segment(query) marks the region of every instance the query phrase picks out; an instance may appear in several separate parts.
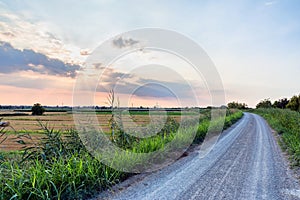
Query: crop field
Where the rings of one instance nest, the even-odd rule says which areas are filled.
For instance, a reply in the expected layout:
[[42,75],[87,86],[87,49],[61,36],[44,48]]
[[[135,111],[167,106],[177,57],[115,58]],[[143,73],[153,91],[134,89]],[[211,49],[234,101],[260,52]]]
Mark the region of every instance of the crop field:
[[[21,143],[25,142],[28,145],[32,145],[36,144],[40,141],[43,136],[41,133],[44,131],[40,124],[47,125],[51,129],[58,131],[64,132],[75,128],[73,117],[73,113],[61,112],[47,112],[41,116],[26,115],[28,116],[13,116],[13,111],[1,111],[0,114],[11,114],[12,116],[7,116],[3,117],[2,121],[6,121],[10,122],[10,127],[6,128],[7,139],[0,145],[0,150],[6,151],[17,150],[21,150],[25,146]],[[150,123],[150,118],[147,112],[133,112],[129,115],[122,116],[122,122],[124,126],[129,128],[132,126],[145,126]],[[108,112],[104,112],[102,113],[97,113],[96,115],[98,119],[99,124],[101,128],[104,132],[109,133],[110,129],[109,120],[112,114]],[[173,112],[167,114],[179,123],[181,119],[182,120],[190,118],[190,115],[182,113],[182,116],[180,112]],[[159,114],[158,116],[154,116],[154,118],[160,117]],[[19,138],[25,134],[25,137]]]
[[[14,130],[18,132],[31,132],[36,133],[40,131],[41,129],[39,122],[46,124],[48,124],[53,128],[57,130],[67,130],[74,127],[74,122],[72,113],[60,112],[48,112],[41,116],[34,116],[30,115],[26,116],[10,116],[4,117],[3,121],[9,121],[12,127],[10,131]],[[150,119],[146,112],[141,112],[139,113],[134,113],[130,115],[131,120],[140,125],[145,125],[149,123]],[[97,113],[97,117],[100,125],[105,131],[109,131],[108,121],[111,114],[107,113]],[[183,117],[177,113],[171,113],[172,118],[178,121]],[[122,119],[123,124],[127,122],[126,118],[128,117]]]

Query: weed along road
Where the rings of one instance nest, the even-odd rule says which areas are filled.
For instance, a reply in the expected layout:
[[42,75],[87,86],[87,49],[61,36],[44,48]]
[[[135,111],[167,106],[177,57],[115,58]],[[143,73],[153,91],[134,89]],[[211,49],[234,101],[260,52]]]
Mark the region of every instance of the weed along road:
[[260,116],[253,114],[245,113],[244,117],[237,123],[229,129],[224,132],[218,142],[210,153],[202,159],[196,151],[195,151],[171,165],[161,170],[145,176],[129,184],[124,183],[119,185],[117,189],[113,192],[102,194],[97,198],[102,199],[147,199],[151,200],[156,199],[203,199],[207,200],[212,199],[226,199],[235,200],[248,199],[246,200],[258,199],[275,200],[280,199],[284,200],[295,199],[300,199],[300,189],[299,184],[290,169],[268,125]]

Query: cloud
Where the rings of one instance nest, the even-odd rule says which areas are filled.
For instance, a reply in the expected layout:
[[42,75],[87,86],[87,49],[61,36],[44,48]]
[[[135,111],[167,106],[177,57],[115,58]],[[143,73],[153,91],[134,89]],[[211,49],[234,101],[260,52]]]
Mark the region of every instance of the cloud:
[[95,69],[102,69],[100,68],[104,69],[100,66],[102,66],[102,63],[94,63],[93,65]]
[[[173,95],[171,88],[167,86],[169,83],[153,82],[152,83],[148,83],[144,84],[139,87],[134,91],[134,95],[140,97],[148,97],[163,98],[176,97],[174,93]],[[175,89],[173,88],[172,88],[173,90]]]
[[166,81],[151,79],[143,78],[141,78],[137,81],[143,86],[139,92],[138,90],[136,96],[141,96],[141,97],[145,96],[160,97],[174,97],[174,94],[181,97],[185,96],[186,97],[187,97],[193,94],[192,93],[191,86],[186,82]]
[[76,77],[76,72],[80,67],[79,65],[67,64],[57,59],[52,59],[48,57],[43,54],[34,52],[35,51],[26,49],[22,50],[15,49],[11,44],[4,42],[0,42],[0,73],[11,73],[21,71],[30,71],[37,72],[41,74],[57,75],[67,77]]
[[8,42],[17,49],[21,50],[26,49],[31,49],[37,52],[45,55],[50,58],[53,58],[63,60],[64,62],[80,64],[84,58],[80,53],[80,48],[72,45],[70,45],[65,42],[52,31],[58,29],[54,24],[50,24],[45,22],[41,22],[37,20],[32,20],[28,19],[28,16],[24,16],[20,13],[14,13],[8,9],[4,6],[5,7],[0,7],[0,41]]
[[3,34],[1,35],[8,37],[8,38],[12,38],[16,37],[13,33],[9,32],[4,32],[0,34]]
[[85,56],[90,55],[91,54],[90,50],[86,49],[82,49],[81,51],[80,49],[80,55]]
[[45,77],[31,77],[33,78],[24,77],[21,75],[17,73],[18,74],[0,74],[0,85],[3,86],[3,85],[12,86],[20,88],[42,89],[50,88],[49,87],[49,86],[53,86],[53,81],[49,79],[45,79]]
[[175,95],[179,97],[189,97],[193,95],[191,87],[187,82],[166,81],[147,78],[138,76],[134,74],[123,73],[112,68],[107,68],[101,67],[102,70],[104,70],[101,76],[98,88],[97,89],[98,92],[107,92],[112,89],[114,89],[117,95],[118,94],[134,95],[138,97],[147,97],[164,98],[175,97]]
[[131,38],[125,39],[127,38],[120,37],[113,40],[113,45],[119,48],[127,47],[132,46],[140,42],[137,40],[135,40]]
[[0,73],[0,86],[11,86],[19,88],[36,89],[40,90],[49,89],[65,89],[72,90],[73,86],[73,84],[75,80],[69,77],[58,77],[53,75],[49,75],[41,74],[37,72],[29,71],[21,71],[19,72],[14,72],[9,74],[5,73]]

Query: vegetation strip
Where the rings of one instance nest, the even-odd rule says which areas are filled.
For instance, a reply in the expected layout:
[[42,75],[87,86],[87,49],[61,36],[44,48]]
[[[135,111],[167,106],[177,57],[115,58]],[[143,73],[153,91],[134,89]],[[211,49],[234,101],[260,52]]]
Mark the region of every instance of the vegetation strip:
[[275,109],[256,109],[254,112],[260,115],[265,118],[273,129],[277,131],[277,132],[280,136],[280,144],[283,149],[283,150],[287,151],[290,157],[291,163],[293,166],[297,166],[300,167],[300,113],[295,111],[292,111],[288,109],[277,109],[273,108]]

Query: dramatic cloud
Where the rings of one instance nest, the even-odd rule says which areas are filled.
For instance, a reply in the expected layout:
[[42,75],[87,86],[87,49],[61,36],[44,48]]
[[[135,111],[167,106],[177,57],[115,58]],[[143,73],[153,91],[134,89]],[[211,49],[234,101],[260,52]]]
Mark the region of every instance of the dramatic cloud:
[[155,97],[172,97],[175,95],[182,97],[188,97],[192,95],[192,87],[186,82],[171,82],[158,80],[148,79],[140,79],[140,83],[141,83],[146,86],[145,87],[144,86],[140,92],[139,90],[137,96],[146,96],[150,94]]
[[160,98],[180,96],[181,97],[188,97],[193,95],[191,86],[187,82],[165,81],[161,80],[157,80],[149,78],[141,77],[134,74],[130,74],[117,71],[111,68],[106,68],[102,74],[97,91],[100,92],[107,92],[111,89],[114,89],[117,94],[121,94],[134,95],[138,97],[153,97]]
[[21,50],[24,49],[31,49],[39,53],[46,55],[47,57],[62,60],[65,62],[71,63],[81,64],[84,59],[84,55],[80,52],[80,48],[66,43],[61,37],[57,36],[51,29],[56,29],[55,25],[46,23],[47,22],[41,22],[37,20],[28,20],[26,16],[24,16],[20,13],[14,13],[5,8],[5,6],[0,8],[0,41],[8,42],[17,49]]
[[37,72],[41,74],[57,75],[67,77],[76,77],[76,72],[80,67],[79,65],[67,64],[57,59],[52,59],[40,53],[37,53],[32,50],[25,49],[21,50],[16,49],[8,43],[0,42],[0,73],[11,73],[21,71],[30,71]]

